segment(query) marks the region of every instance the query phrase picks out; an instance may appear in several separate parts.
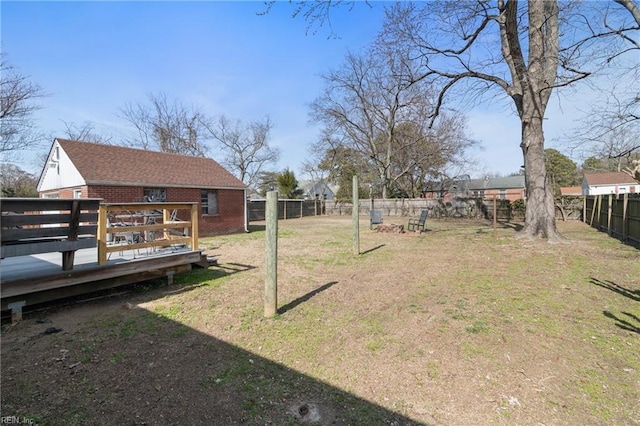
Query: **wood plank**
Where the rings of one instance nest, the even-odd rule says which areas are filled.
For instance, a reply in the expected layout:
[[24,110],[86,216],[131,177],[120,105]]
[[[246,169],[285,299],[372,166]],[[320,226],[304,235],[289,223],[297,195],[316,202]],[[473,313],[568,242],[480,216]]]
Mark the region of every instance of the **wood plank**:
[[13,302],[22,300],[26,302],[25,306],[32,306],[41,303],[48,302],[74,296],[91,293],[107,289],[163,277],[169,273],[173,274],[188,271],[192,269],[191,263],[187,263],[170,267],[139,272],[140,273],[118,276],[111,278],[90,281],[77,284],[75,283],[67,286],[30,293],[19,294],[12,296],[3,296],[0,303],[2,310],[8,310],[8,304]]
[[[12,242],[25,241],[30,239],[34,239],[50,237],[66,237],[71,229],[68,227],[45,227],[41,228],[6,229],[3,229],[1,238],[3,244],[9,244]],[[78,235],[97,235],[97,225],[78,226]]]
[[138,249],[147,248],[169,246],[179,244],[191,244],[191,237],[179,237],[166,240],[156,240],[148,242],[128,244],[119,244],[109,245],[105,248],[107,253],[119,252],[125,250],[134,250]]
[[52,241],[33,243],[9,245],[2,245],[1,250],[1,257],[3,258],[7,257],[22,256],[41,253],[54,252],[60,252],[96,247],[97,243],[97,238],[84,238],[76,241]]
[[[28,225],[53,224],[69,223],[71,217],[70,213],[44,213],[40,214],[16,214],[2,215],[2,227],[5,228]],[[85,212],[80,214],[80,222],[85,222],[96,223],[98,219],[98,213],[89,213]]]
[[159,230],[170,229],[179,229],[187,227],[191,227],[192,222],[188,222],[174,222],[163,224],[134,225],[120,226],[113,226],[107,227],[107,232],[110,233],[124,232],[141,231]]
[[67,210],[71,210],[71,204],[73,200],[79,200],[81,210],[97,210],[100,204],[101,199],[88,198],[76,199],[61,199],[39,198],[2,198],[0,203],[2,212],[10,211],[19,212],[34,211]]
[[122,276],[175,267],[182,265],[200,262],[201,255],[200,251],[190,251],[129,261],[123,263],[101,266],[97,266],[93,268],[54,274],[36,278],[31,277],[10,281],[4,281],[0,289],[0,298],[4,299],[30,293],[60,288],[99,280],[110,279]]
[[171,203],[122,203],[118,204],[106,203],[103,204],[107,211],[134,210],[139,210],[143,211],[168,209],[172,210],[191,209],[191,206],[198,203],[186,202],[177,203],[173,202]]

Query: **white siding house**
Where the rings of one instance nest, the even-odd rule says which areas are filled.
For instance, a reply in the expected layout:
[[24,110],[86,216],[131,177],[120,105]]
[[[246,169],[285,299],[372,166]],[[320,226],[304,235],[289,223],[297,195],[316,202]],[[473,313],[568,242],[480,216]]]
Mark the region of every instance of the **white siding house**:
[[607,172],[603,173],[583,173],[582,190],[583,195],[600,195],[634,193],[640,193],[640,184],[637,182],[630,176],[622,172]]

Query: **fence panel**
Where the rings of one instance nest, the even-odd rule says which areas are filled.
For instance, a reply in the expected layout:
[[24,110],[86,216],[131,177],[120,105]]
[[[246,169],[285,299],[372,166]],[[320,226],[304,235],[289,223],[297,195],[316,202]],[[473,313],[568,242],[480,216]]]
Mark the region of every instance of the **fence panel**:
[[[315,216],[324,214],[325,210],[323,200],[312,200],[284,199],[278,201],[278,220],[297,218],[307,216]],[[266,200],[249,200],[247,203],[248,222],[257,221],[265,221]]]
[[626,194],[618,195],[611,194],[607,195],[602,195],[586,197],[584,205],[585,207],[584,222],[595,228],[612,236],[626,243],[640,248],[640,196],[633,194]]

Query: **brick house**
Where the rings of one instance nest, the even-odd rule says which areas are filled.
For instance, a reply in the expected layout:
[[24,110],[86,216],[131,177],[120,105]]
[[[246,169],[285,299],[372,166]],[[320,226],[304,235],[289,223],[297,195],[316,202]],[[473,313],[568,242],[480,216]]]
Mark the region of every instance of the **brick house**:
[[508,200],[512,202],[526,197],[525,182],[525,178],[521,175],[516,176],[502,177],[487,177],[480,179],[452,179],[439,184],[435,184],[425,190],[424,197],[431,199],[441,199],[445,202],[449,202],[456,197],[469,197],[486,199],[495,197],[502,200]]
[[38,181],[37,189],[41,198],[101,198],[106,203],[119,203],[153,201],[158,202],[198,202],[199,212],[199,235],[203,237],[247,231],[246,208],[246,185],[212,159],[136,149],[125,147],[67,140],[56,138],[53,143],[43,170]]

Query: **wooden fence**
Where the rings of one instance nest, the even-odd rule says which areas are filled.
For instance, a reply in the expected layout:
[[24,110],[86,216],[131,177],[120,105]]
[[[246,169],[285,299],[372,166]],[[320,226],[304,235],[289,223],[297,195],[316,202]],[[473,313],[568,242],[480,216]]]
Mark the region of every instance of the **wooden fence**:
[[[524,211],[515,211],[507,200],[458,197],[448,201],[437,199],[418,198],[414,199],[359,199],[359,214],[368,218],[371,210],[381,211],[384,217],[419,217],[422,210],[429,210],[429,218],[444,218],[493,219],[494,211],[497,219],[502,221],[517,220],[524,221]],[[289,200],[279,200],[278,211],[279,219],[289,219],[307,216],[328,215],[351,216],[353,207],[351,202],[339,202],[332,200],[307,200],[291,199]],[[581,220],[583,209],[582,197],[564,197],[556,206],[556,219],[561,220]],[[265,221],[265,200],[251,200],[247,202],[249,221]]]
[[[326,213],[325,202],[324,200],[282,199],[278,201],[278,219],[286,219],[299,218],[307,216],[314,216],[321,215]],[[248,221],[265,221],[266,200],[249,200],[247,203]]]
[[583,218],[584,222],[601,231],[626,243],[640,248],[640,196],[636,195],[625,194],[617,196],[613,194],[603,195],[585,197],[584,202],[584,213]]

